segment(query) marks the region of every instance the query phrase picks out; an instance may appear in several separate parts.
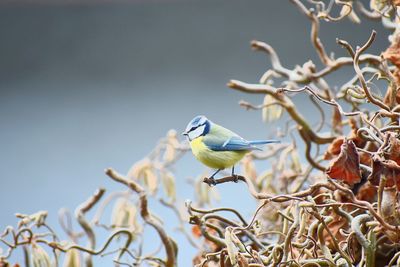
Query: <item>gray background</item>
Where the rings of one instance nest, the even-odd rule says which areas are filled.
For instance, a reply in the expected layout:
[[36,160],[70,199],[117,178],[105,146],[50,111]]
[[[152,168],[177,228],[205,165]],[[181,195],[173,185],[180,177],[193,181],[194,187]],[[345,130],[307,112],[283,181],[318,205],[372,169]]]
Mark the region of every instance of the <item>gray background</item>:
[[[194,115],[203,114],[250,139],[267,138],[282,122],[270,125],[262,124],[260,113],[243,111],[237,104],[241,98],[259,104],[262,100],[262,96],[249,96],[228,89],[224,84],[233,78],[255,83],[269,65],[269,60],[264,54],[251,52],[248,42],[253,39],[263,40],[275,47],[284,65],[290,68],[309,59],[319,63],[309,41],[309,21],[288,1],[209,0],[166,1],[72,2],[3,1],[0,5],[0,151],[0,228],[16,223],[14,212],[32,213],[38,210],[48,210],[50,223],[57,229],[57,210],[64,206],[72,210],[100,186],[106,187],[109,192],[119,190],[122,186],[109,181],[103,173],[104,168],[111,166],[124,174],[136,160],[142,159],[169,129],[174,128],[181,132]],[[378,51],[389,44],[379,23],[369,23],[359,26],[347,21],[328,25],[323,23],[321,37],[328,50],[344,56],[345,52],[335,44],[336,36],[348,40],[355,45],[366,41],[372,28],[378,29],[378,37],[370,51]],[[241,185],[227,185],[220,190],[222,201],[219,205],[236,206],[248,216],[256,205]],[[179,201],[194,197],[186,188],[185,178],[199,176],[205,169],[189,155],[183,159],[177,173]],[[174,235],[182,246],[179,255],[180,266],[190,266],[193,252],[179,233]],[[317,113],[306,97],[296,96],[295,100],[302,105],[303,114],[312,118]],[[333,84],[338,84],[338,79],[353,76],[353,70],[349,68],[328,79]],[[173,214],[155,205],[157,214],[173,218]],[[99,244],[103,243],[105,233],[100,233]],[[235,201],[239,193],[242,197],[240,204]],[[158,247],[158,241],[148,247]]]

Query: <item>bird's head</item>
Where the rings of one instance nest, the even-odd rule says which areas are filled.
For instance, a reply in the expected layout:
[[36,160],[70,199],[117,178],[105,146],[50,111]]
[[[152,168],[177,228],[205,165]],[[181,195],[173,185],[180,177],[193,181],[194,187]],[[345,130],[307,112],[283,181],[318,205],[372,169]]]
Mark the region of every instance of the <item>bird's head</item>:
[[201,136],[205,135],[209,132],[211,123],[205,116],[199,115],[201,116],[197,116],[191,120],[187,126],[185,131],[182,134],[188,137],[189,140],[191,141]]

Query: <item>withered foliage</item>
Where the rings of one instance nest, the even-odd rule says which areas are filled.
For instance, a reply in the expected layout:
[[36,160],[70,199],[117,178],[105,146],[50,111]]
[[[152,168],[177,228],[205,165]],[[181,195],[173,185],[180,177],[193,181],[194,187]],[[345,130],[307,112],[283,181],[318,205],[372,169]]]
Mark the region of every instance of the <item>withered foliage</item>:
[[329,167],[326,172],[326,173],[330,178],[344,181],[346,183],[352,186],[360,182],[361,181],[360,162],[359,155],[356,148],[354,142],[350,140],[345,139],[342,143],[339,155],[331,162]]
[[[177,137],[176,131],[170,130],[152,152],[132,167],[125,177],[112,169],[106,169],[106,175],[126,189],[109,193],[101,188],[75,210],[75,218],[82,230],[73,229],[73,216],[66,210],[60,211],[59,219],[68,239],[63,241],[46,222],[47,212],[43,210],[31,215],[17,214],[20,221],[16,227],[8,226],[0,236],[3,246],[0,252],[0,266],[10,266],[15,250],[21,249],[25,258],[12,266],[24,263],[28,266],[93,266],[93,257],[103,256],[105,262],[111,255],[115,265],[140,266],[176,266],[178,253],[185,254],[185,245],[190,244],[198,251],[193,257],[193,264],[199,266],[253,266],[400,266],[400,142],[399,138],[400,96],[400,41],[399,0],[371,0],[368,6],[361,0],[333,1],[290,0],[298,10],[311,21],[311,42],[323,66],[319,68],[310,60],[291,69],[282,65],[277,53],[269,44],[259,41],[251,41],[252,49],[265,53],[271,59],[271,68],[265,71],[258,82],[253,83],[231,80],[227,86],[240,92],[261,95],[259,106],[242,100],[239,104],[248,110],[260,110],[264,122],[279,120],[286,113],[290,119],[284,129],[275,133],[280,137],[291,142],[269,146],[264,152],[250,153],[242,162],[242,176],[217,178],[215,187],[210,187],[202,174],[191,180],[196,198],[183,204],[176,187],[174,167],[188,150],[188,144]],[[348,18],[356,24],[368,19],[381,21],[383,26],[391,30],[390,46],[378,55],[365,53],[373,43],[377,33],[373,32],[355,47],[340,39],[336,41],[343,49],[342,55],[335,57],[326,51],[322,41],[319,37],[320,21],[333,22]],[[234,202],[228,207],[215,207],[212,200],[218,198],[216,189],[239,179],[244,194],[250,194],[258,205],[251,216],[244,216],[236,210],[238,204]],[[176,229],[188,239],[184,245],[176,243],[160,218],[152,212],[155,201],[174,212],[179,222]],[[321,121],[315,126],[302,113],[302,107],[295,104],[294,98],[297,93],[306,93],[321,114]],[[328,84],[325,77],[347,66],[353,67],[354,76],[347,81],[332,85]],[[142,247],[144,243],[155,244],[145,233],[145,228],[153,228],[160,239],[161,247],[149,252]],[[106,240],[96,240],[99,229],[109,231],[110,235]],[[105,222],[104,212],[107,206],[114,206],[109,222]],[[258,170],[256,161],[270,161],[270,168]],[[379,79],[383,85],[378,89],[374,82]],[[92,210],[95,214],[89,219],[88,212]]]

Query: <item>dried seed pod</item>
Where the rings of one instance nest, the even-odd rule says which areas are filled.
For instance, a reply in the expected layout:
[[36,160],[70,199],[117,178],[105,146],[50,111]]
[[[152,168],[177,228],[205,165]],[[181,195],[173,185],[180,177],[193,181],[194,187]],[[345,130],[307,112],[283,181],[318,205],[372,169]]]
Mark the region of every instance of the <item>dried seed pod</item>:
[[154,169],[150,168],[149,168],[144,171],[144,183],[148,189],[150,194],[154,194],[153,195],[157,192],[158,186],[158,178]]
[[279,105],[273,104],[271,103],[275,102],[275,101],[273,97],[269,95],[267,95],[264,97],[264,101],[263,103],[264,107],[262,109],[262,118],[264,122],[269,122],[274,121],[278,119],[282,116],[283,112],[283,108]]
[[300,160],[300,157],[298,153],[297,149],[293,149],[290,153],[290,154],[292,161],[292,169],[296,172],[300,173],[302,172],[302,168]]
[[233,266],[237,264],[236,253],[239,251],[235,244],[233,240],[233,235],[231,227],[227,227],[225,230],[225,241],[230,261]]
[[176,155],[176,147],[179,146],[179,142],[177,136],[177,132],[174,130],[169,130],[167,134],[167,143],[165,147],[165,151],[163,155],[163,160],[167,163],[171,162],[175,159]]
[[142,179],[145,175],[145,171],[150,168],[152,168],[152,164],[150,159],[148,158],[144,158],[144,159],[140,161],[135,163],[130,169],[128,172],[127,177],[131,179],[138,180]]
[[172,173],[168,172],[162,172],[161,177],[163,188],[165,193],[170,199],[175,200],[176,198],[176,193],[175,178]]
[[70,249],[72,250],[68,250],[65,256],[63,266],[66,267],[81,267],[81,261],[79,253],[79,251],[75,249]]
[[137,232],[141,231],[141,227],[137,220],[137,215],[138,211],[136,205],[129,200],[127,199],[122,198],[117,201],[116,202],[113,208],[111,219],[111,223],[112,227],[118,227],[129,228],[136,231]]

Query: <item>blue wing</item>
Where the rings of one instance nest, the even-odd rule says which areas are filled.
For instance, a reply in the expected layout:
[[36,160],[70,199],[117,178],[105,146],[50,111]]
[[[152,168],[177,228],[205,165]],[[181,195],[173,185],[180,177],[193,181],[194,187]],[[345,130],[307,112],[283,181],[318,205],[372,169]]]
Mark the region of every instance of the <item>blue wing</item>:
[[254,150],[263,150],[259,148],[254,145],[258,145],[272,143],[277,143],[280,141],[272,140],[264,140],[252,141],[248,141],[238,136],[234,136],[229,138],[224,142],[221,142],[221,140],[204,139],[203,143],[212,150],[217,151],[233,151]]

